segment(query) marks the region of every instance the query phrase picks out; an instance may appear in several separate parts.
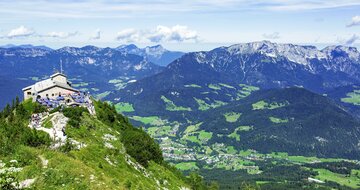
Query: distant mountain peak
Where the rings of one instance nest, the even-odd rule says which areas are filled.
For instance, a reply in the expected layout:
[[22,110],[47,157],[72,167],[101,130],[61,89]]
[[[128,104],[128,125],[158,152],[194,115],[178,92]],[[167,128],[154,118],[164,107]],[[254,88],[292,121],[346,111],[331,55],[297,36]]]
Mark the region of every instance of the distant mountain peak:
[[151,46],[149,47],[156,48],[162,48],[164,47],[160,44],[156,44],[158,45]]
[[147,46],[143,48],[140,48],[133,44],[129,44],[127,45],[123,45],[119,46],[115,49],[124,53],[134,54],[137,55],[145,57],[147,59],[152,62],[161,66],[165,66],[167,65],[184,54],[185,53],[181,52],[170,51],[166,49],[161,45],[160,44],[152,46]]
[[40,45],[42,46],[36,46],[29,44],[18,45],[10,44],[5,44],[7,45],[0,46],[0,48],[4,48],[8,49],[13,48],[31,49],[36,49],[49,50],[53,50],[53,49],[46,46]]
[[275,58],[280,57],[285,57],[290,61],[304,65],[309,65],[309,60],[314,59],[326,59],[333,58],[332,51],[342,52],[346,52],[349,58],[359,60],[360,54],[356,48],[352,47],[340,46],[330,46],[322,50],[318,50],[315,46],[309,46],[289,44],[275,43],[268,41],[259,41],[255,42],[236,44],[229,47],[224,47],[232,54],[249,54],[258,53],[263,54],[267,56]]
[[167,51],[162,45],[158,44],[159,45],[149,46],[145,47],[145,49],[160,50]]
[[360,53],[357,49],[356,47],[352,47],[337,45],[335,46],[329,46],[325,48],[322,50],[321,51],[325,53],[329,56],[333,58],[335,58],[341,56],[348,56],[350,59],[355,60],[360,60]]
[[125,45],[121,45],[116,48],[117,49],[119,50],[124,49],[131,50],[138,49],[138,47],[134,44],[123,44]]
[[154,57],[159,57],[163,55],[164,53],[168,51],[169,50],[166,50],[163,46],[159,45],[154,45],[156,46],[148,46],[144,48],[146,53],[146,54],[151,55]]

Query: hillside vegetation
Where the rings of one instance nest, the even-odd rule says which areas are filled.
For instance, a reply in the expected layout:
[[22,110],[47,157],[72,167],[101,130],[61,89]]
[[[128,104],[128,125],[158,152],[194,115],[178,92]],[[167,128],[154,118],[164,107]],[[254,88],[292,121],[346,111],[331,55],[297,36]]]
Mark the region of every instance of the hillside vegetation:
[[[134,104],[135,113],[127,113],[132,120],[145,128],[147,132],[159,142],[164,152],[165,159],[175,164],[177,168],[187,173],[191,171],[200,171],[207,181],[218,180],[221,189],[237,189],[243,186],[243,182],[249,185],[263,189],[314,189],[316,185],[320,189],[355,189],[360,188],[358,171],[359,165],[358,160],[360,153],[358,147],[358,137],[360,133],[360,122],[328,97],[311,92],[303,88],[296,87],[280,89],[257,89],[253,87],[245,86],[254,90],[238,100],[233,96],[229,101],[225,99],[233,94],[228,89],[234,89],[218,84],[221,90],[216,90],[216,96],[211,96],[203,92],[207,86],[197,87],[186,87],[185,91],[179,91],[166,97],[179,107],[191,107],[191,111],[168,111],[161,100],[161,95],[154,93],[153,97],[157,97],[158,101],[148,101],[150,106],[143,109],[137,101],[129,102]],[[341,161],[355,163],[351,166],[346,166],[349,171],[345,174],[330,170],[325,167],[319,168],[306,164],[317,163],[325,163],[336,166]],[[206,95],[201,99],[208,102],[225,101],[226,105],[204,109],[196,109],[197,103],[188,103],[192,100],[200,99],[200,95]],[[188,89],[195,90],[191,98],[184,96]],[[154,103],[156,109],[150,105]]]
[[202,179],[197,183],[192,183],[190,178],[186,178],[163,160],[162,153],[157,143],[141,129],[134,128],[125,117],[116,113],[114,106],[100,102],[95,102],[96,116],[90,115],[85,108],[67,108],[61,111],[69,119],[65,131],[68,140],[58,149],[48,148],[54,143],[47,133],[29,128],[28,125],[31,114],[45,111],[43,107],[29,101],[21,103],[17,99],[11,106],[7,105],[0,115],[0,189],[15,189],[19,188],[40,189],[186,189],[190,188],[189,183],[203,187]]

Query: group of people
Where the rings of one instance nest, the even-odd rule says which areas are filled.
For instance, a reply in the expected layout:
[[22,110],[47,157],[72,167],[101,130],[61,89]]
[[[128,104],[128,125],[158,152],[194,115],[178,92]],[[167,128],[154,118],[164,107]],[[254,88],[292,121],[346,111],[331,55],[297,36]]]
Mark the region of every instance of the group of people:
[[40,128],[41,126],[41,122],[42,118],[43,118],[48,115],[48,112],[44,112],[42,113],[37,113],[32,115],[31,118],[30,124],[32,128]]
[[39,97],[36,101],[40,104],[47,107],[47,108],[52,109],[56,108],[60,106],[66,107],[67,106],[85,106],[89,110],[90,114],[94,115],[95,113],[95,109],[92,101],[89,94],[82,92],[77,92],[79,93],[67,94],[69,95],[64,94],[59,96],[54,99],[48,97],[44,98]]
[[59,106],[60,105],[60,101],[59,101],[55,99],[51,99],[47,97],[48,98],[37,98],[37,102],[40,104],[49,108],[54,108]]
[[94,115],[95,113],[95,109],[93,105],[93,103],[90,97],[90,94],[82,93],[75,93],[70,95],[73,100],[80,105],[86,106],[86,107],[88,110],[90,114]]

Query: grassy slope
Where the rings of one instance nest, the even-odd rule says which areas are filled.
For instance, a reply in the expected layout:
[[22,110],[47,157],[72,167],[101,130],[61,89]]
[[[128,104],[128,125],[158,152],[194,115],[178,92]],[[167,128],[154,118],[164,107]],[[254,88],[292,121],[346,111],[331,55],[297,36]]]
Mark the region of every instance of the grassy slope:
[[[120,140],[121,136],[120,130],[112,128],[86,113],[83,113],[79,128],[67,126],[66,132],[69,137],[87,145],[79,150],[72,150],[67,153],[62,152],[58,150],[52,150],[45,147],[37,148],[20,145],[12,155],[0,155],[0,160],[7,162],[14,159],[18,161],[19,165],[23,169],[19,174],[19,180],[32,179],[36,179],[32,187],[35,189],[130,189],[157,189],[161,187],[172,189],[178,189],[181,187],[187,187],[182,178],[175,174],[165,167],[154,162],[150,162],[148,168],[143,171],[137,169],[126,161],[129,158],[123,145]],[[105,138],[105,135],[110,135],[115,138],[111,140]],[[45,166],[42,160],[48,160],[48,164]],[[132,163],[136,163],[134,159],[130,158]],[[111,146],[104,145],[109,143]]]
[[332,181],[340,184],[341,185],[347,186],[356,189],[360,188],[359,187],[360,180],[358,176],[354,174],[348,176],[341,174],[335,173],[325,169],[316,169],[314,170],[318,172],[318,174],[316,177],[317,179],[325,181]]

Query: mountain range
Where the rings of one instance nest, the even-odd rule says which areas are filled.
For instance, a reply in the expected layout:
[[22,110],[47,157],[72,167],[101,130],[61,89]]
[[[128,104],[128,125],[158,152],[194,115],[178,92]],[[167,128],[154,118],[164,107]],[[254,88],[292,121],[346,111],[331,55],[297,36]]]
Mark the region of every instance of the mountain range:
[[[222,47],[206,52],[196,52],[188,53],[168,65],[166,69],[158,75],[153,76],[143,81],[139,81],[136,85],[141,88],[142,83],[155,83],[152,81],[162,81],[162,85],[167,88],[173,84],[182,83],[192,83],[196,82],[202,84],[209,83],[216,81],[231,83],[242,83],[261,87],[262,88],[281,88],[289,86],[301,86],[316,92],[323,92],[327,89],[359,83],[360,78],[359,76],[360,54],[355,47],[332,46],[319,50],[313,46],[302,46],[290,44],[277,44],[266,41],[258,42],[234,45],[227,47]],[[152,85],[144,84],[144,87]],[[163,80],[167,78],[172,80]]]
[[131,45],[122,45],[116,48],[118,50],[125,53],[128,53],[137,55],[142,56],[152,62],[161,66],[165,66],[180,57],[184,54],[183,52],[175,51],[170,51],[166,49],[160,45],[152,46],[148,46],[144,48],[140,48],[133,44],[129,44]]
[[133,82],[138,79],[155,74],[161,71],[163,67],[151,62],[146,55],[150,52],[149,56],[157,55],[159,59],[171,59],[167,55],[173,53],[158,46],[159,52],[156,54],[156,48],[147,47],[151,51],[144,51],[141,56],[128,52],[124,49],[120,50],[109,48],[100,48],[93,46],[86,46],[81,48],[71,47],[65,47],[55,50],[42,46],[23,45],[19,46],[9,45],[0,49],[0,77],[3,78],[0,88],[8,90],[6,91],[2,90],[0,94],[2,98],[0,102],[0,107],[2,107],[16,95],[21,96],[21,90],[22,88],[50,75],[56,70],[60,70],[60,63],[62,63],[62,67],[65,73],[70,76],[72,81],[78,83],[78,87],[85,91],[89,91],[93,94],[101,94],[100,92],[106,93],[112,90],[115,90],[122,87],[110,85],[109,80],[124,80],[124,85],[129,81]]
[[[290,44],[278,44],[265,41],[257,42],[233,45],[228,47],[222,47],[206,52],[196,52],[188,53],[177,59],[171,63],[161,72],[155,75],[143,79],[129,85],[126,88],[115,91],[107,97],[112,101],[116,100],[120,101],[131,102],[141,105],[150,105],[140,110],[146,114],[145,109],[160,109],[158,102],[162,95],[172,98],[174,102],[195,109],[198,101],[194,98],[200,99],[209,98],[213,100],[204,100],[207,104],[212,104],[215,100],[227,102],[241,98],[241,87],[239,84],[255,86],[262,89],[279,88],[291,87],[292,86],[302,87],[320,94],[327,94],[329,91],[329,97],[346,107],[354,107],[352,103],[340,101],[347,96],[345,95],[353,91],[341,91],[342,97],[334,97],[331,92],[335,89],[342,90],[338,87],[357,85],[360,81],[360,54],[356,48],[341,46],[332,46],[319,50],[312,46],[302,46]],[[214,93],[202,88],[188,88],[195,85],[202,87],[210,87],[210,90],[219,90],[223,93]]]
[[[284,167],[301,165],[306,177],[315,177],[321,174],[307,173],[314,166],[305,165],[321,162],[353,161],[360,159],[360,106],[360,53],[355,47],[337,46],[330,46],[320,50],[315,47],[290,44],[279,44],[266,41],[261,41],[216,48],[212,50],[186,53],[169,51],[160,46],[140,48],[134,45],[125,45],[114,48],[100,48],[93,46],[86,46],[81,48],[65,47],[55,50],[33,46],[0,48],[0,84],[2,100],[0,106],[4,106],[16,94],[21,95],[20,88],[46,77],[61,64],[75,87],[93,94],[95,98],[105,100],[111,103],[117,111],[125,115],[137,126],[142,126],[144,130],[159,142],[165,158],[181,170],[187,171],[200,169],[206,175],[208,170],[215,170],[239,172],[246,170],[243,174],[235,173],[245,178],[256,174],[259,180],[267,179],[277,184],[277,180],[291,180],[287,178],[272,178],[264,174],[277,167],[276,163],[285,162]],[[350,187],[360,187],[355,184]]]

